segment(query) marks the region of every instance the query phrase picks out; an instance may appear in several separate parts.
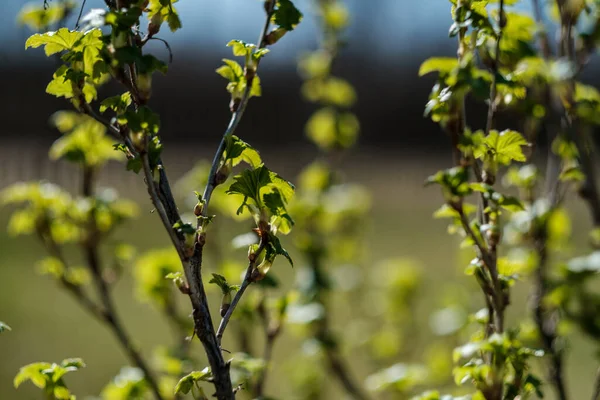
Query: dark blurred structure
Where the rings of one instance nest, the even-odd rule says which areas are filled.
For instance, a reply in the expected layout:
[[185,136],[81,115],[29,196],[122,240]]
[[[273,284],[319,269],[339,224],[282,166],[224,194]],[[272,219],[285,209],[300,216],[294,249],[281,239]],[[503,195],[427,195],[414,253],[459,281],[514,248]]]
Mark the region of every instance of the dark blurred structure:
[[[442,0],[348,0],[354,23],[347,34],[348,45],[335,66],[338,75],[352,82],[359,95],[355,110],[362,124],[362,144],[370,147],[409,150],[446,150],[448,144],[440,134],[438,127],[423,117],[423,111],[432,83],[433,77],[417,78],[418,67],[424,59],[434,55],[450,56],[455,53],[454,41],[448,38],[447,32],[450,21],[449,4]],[[183,22],[183,29],[175,34],[160,32],[173,46],[174,60],[166,77],[156,76],[151,106],[162,116],[163,139],[169,143],[199,146],[215,144],[228,120],[228,95],[225,90],[225,83],[214,71],[223,57],[231,57],[230,50],[223,45],[235,37],[252,42],[259,30],[261,11],[258,2],[245,0],[193,1],[184,0],[178,3]],[[25,51],[23,44],[31,32],[15,23],[17,12],[25,2],[6,0],[0,20],[0,34],[3,39],[0,49],[0,110],[3,122],[0,141],[34,139],[45,145],[56,137],[48,126],[47,119],[54,111],[70,107],[67,103],[45,94],[44,90],[54,70],[53,60],[45,58],[40,50]],[[257,145],[268,141],[275,146],[306,144],[303,132],[305,122],[313,107],[302,100],[299,92],[301,81],[296,70],[296,60],[303,51],[315,48],[318,33],[308,0],[299,0],[298,5],[305,13],[305,19],[298,29],[276,45],[261,69],[263,97],[252,101],[242,124],[243,136]],[[157,42],[152,44],[151,51],[165,60],[168,56],[164,46]],[[587,68],[587,78],[598,81],[598,76],[594,72],[597,62]],[[86,9],[103,6],[100,0],[87,1]],[[105,87],[100,97],[113,94],[119,87]],[[470,118],[471,125],[476,126],[478,119],[476,114]]]

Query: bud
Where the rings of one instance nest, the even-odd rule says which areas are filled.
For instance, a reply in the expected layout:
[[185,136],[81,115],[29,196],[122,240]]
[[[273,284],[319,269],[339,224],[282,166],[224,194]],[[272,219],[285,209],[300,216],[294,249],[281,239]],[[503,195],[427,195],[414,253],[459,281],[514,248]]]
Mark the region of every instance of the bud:
[[224,317],[231,304],[232,300],[231,292],[227,292],[229,293],[224,294],[222,298],[220,309],[220,313],[221,317]]
[[237,111],[241,102],[241,98],[234,97],[236,98],[232,98],[232,99],[229,106],[230,107],[230,111],[233,113]]
[[272,45],[274,44],[282,38],[287,32],[288,31],[282,28],[277,28],[266,35],[265,39],[265,43],[268,45]]
[[148,25],[148,37],[151,37],[157,34],[160,30],[162,22],[162,15],[159,13],[153,15]]
[[145,147],[145,137],[143,133],[144,132],[131,132],[130,135],[131,140],[134,146],[137,151],[143,151]]
[[217,171],[216,175],[215,176],[215,185],[219,185],[224,183],[227,179],[231,173],[232,169],[232,167],[231,163],[226,161]]
[[273,262],[274,261],[265,259],[265,260],[252,271],[251,278],[253,282],[259,281],[263,279],[271,268]]
[[152,86],[152,75],[149,73],[142,73],[137,75],[137,79],[136,83],[139,94],[141,98],[145,101],[149,99],[152,93],[151,84]]
[[197,203],[194,208],[194,214],[195,216],[200,217],[202,215],[203,209],[203,204],[199,203]]
[[197,238],[197,242],[200,246],[204,246],[206,242],[206,237],[205,233],[201,232],[202,233],[199,233]]

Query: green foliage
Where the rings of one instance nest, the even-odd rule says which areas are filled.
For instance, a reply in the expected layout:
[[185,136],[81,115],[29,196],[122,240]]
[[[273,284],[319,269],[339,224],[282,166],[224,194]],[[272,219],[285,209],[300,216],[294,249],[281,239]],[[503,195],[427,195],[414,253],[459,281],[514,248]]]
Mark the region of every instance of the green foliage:
[[60,364],[43,362],[32,363],[22,367],[14,379],[13,383],[16,389],[24,382],[31,381],[34,385],[43,390],[46,396],[51,399],[66,400],[74,400],[75,398],[67,388],[63,378],[67,373],[79,370],[86,366],[80,358],[64,359]]
[[273,14],[272,19],[273,23],[277,25],[281,28],[287,31],[292,31],[301,21],[303,17],[302,13],[300,12],[290,0],[275,0],[276,2],[275,10]]
[[151,24],[151,32],[158,33],[162,24],[166,22],[173,33],[182,27],[182,24],[176,9],[173,4],[177,2],[177,0],[150,0],[148,7],[148,14],[147,14]]
[[32,2],[25,5],[19,13],[17,20],[20,25],[27,25],[31,30],[38,31],[44,30],[58,23],[75,8],[75,2],[71,1],[56,1],[45,6],[39,2]]
[[169,248],[160,250],[152,250],[145,253],[138,257],[135,263],[134,271],[134,275],[137,287],[137,292],[141,299],[145,301],[151,302],[160,307],[164,307],[173,300],[174,292],[174,288],[167,279],[176,279],[180,278],[177,274],[181,268],[181,263],[177,254],[174,250]]
[[273,232],[289,233],[294,222],[287,211],[287,205],[294,195],[294,186],[290,183],[263,165],[252,170],[245,170],[240,174],[233,177],[233,182],[227,191],[228,194],[235,194],[243,196],[243,201],[237,211],[238,214],[247,209],[254,218],[260,229],[260,222],[269,223]]
[[199,384],[201,382],[209,382],[212,377],[212,374],[209,367],[207,367],[201,371],[193,371],[181,378],[175,387],[175,394],[187,394],[191,392],[194,394],[194,398],[207,398],[202,388]]
[[60,139],[56,140],[50,149],[49,155],[51,159],[64,159],[68,161],[80,163],[88,167],[99,167],[107,161],[113,159],[121,159],[120,155],[113,150],[113,141],[105,135],[106,128],[101,124],[90,117],[75,112],[65,111],[61,111],[54,114],[51,119],[52,123],[63,135]]
[[142,398],[148,393],[148,386],[145,380],[142,371],[137,368],[127,367],[123,367],[111,382],[102,389],[101,396],[102,400],[124,400]]
[[46,92],[55,96],[71,99],[76,108],[84,102],[89,103],[97,98],[97,88],[107,80],[107,67],[100,53],[105,45],[102,39],[102,31],[98,29],[93,29],[86,32],[72,31],[66,28],[61,28],[56,31],[33,35],[26,41],[25,48],[35,48],[43,46],[47,57],[62,52],[61,60],[64,62],[53,75],[53,79],[46,88]]

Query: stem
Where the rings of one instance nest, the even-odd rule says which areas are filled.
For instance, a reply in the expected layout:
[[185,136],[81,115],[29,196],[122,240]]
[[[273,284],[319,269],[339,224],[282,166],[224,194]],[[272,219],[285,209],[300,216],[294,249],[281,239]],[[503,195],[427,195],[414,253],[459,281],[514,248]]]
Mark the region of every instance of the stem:
[[328,360],[330,369],[341,383],[348,394],[353,398],[357,400],[366,400],[367,398],[362,394],[360,390],[355,384],[349,373],[347,368],[343,361],[337,352],[331,349],[327,349],[325,353]]
[[249,266],[247,270],[246,275],[239,289],[233,299],[232,302],[225,315],[222,319],[219,325],[216,336],[219,344],[220,345],[225,330],[233,313],[245,291],[250,284],[251,284],[251,280],[250,276],[252,271],[252,266]]
[[585,180],[580,190],[580,195],[584,201],[586,201],[592,217],[594,227],[600,227],[600,199],[598,193],[595,166],[596,164],[594,159],[595,153],[593,147],[593,142],[589,140],[586,134],[583,130],[579,130],[579,132],[573,132],[572,138],[578,150],[581,167],[585,175]]
[[[253,282],[252,277],[252,272],[255,266],[257,260],[256,258],[249,262],[243,281],[239,289],[233,299],[231,304],[227,310],[220,323],[216,335],[218,343],[221,344],[222,337],[231,317],[248,286]],[[256,257],[263,251],[267,243],[261,238],[258,248],[255,253],[254,253]]]
[[500,0],[499,9],[499,15],[498,19],[499,23],[499,29],[497,35],[495,59],[492,68],[492,79],[490,96],[490,100],[487,117],[486,130],[486,136],[489,135],[493,125],[493,121],[496,108],[497,84],[496,85],[497,75],[499,72],[500,50],[500,46],[504,28],[506,24],[506,19],[504,13],[504,0]]
[[600,367],[597,371],[596,376],[594,383],[594,391],[592,396],[592,400],[599,400],[600,398]]
[[[121,323],[117,313],[109,290],[105,280],[102,275],[101,264],[98,253],[99,233],[97,229],[95,211],[93,207],[90,215],[88,236],[82,244],[86,259],[87,264],[92,273],[94,283],[101,301],[105,309],[104,320],[110,327],[133,363],[142,370],[146,381],[157,400],[163,400],[158,385],[149,368],[140,354],[135,348],[132,342]],[[93,199],[94,193],[95,169],[85,165],[82,189],[83,196],[89,199]]]
[[533,8],[534,16],[538,26],[538,39],[540,43],[540,47],[543,55],[545,59],[550,59],[552,55],[552,52],[543,19],[543,12],[538,0],[532,0],[532,4]]
[[281,332],[281,322],[278,322],[276,326],[272,326],[272,325],[265,307],[265,297],[263,296],[257,308],[258,313],[261,318],[266,339],[263,355],[263,359],[265,363],[265,367],[259,375],[253,391],[253,398],[264,398],[264,388],[268,374],[269,367],[272,359],[274,343]]
[[[206,187],[203,194],[203,199],[205,203],[203,210],[202,216],[207,217],[208,207],[213,191],[218,184],[215,179],[220,165],[221,159],[225,150],[227,138],[233,134],[239,125],[250,98],[251,84],[250,80],[247,84],[237,109],[233,112],[229,123],[223,135],[212,162]],[[267,46],[265,40],[269,30],[271,17],[274,11],[275,5],[275,0],[268,0],[268,6],[266,19],[258,40],[259,43],[258,50]],[[256,70],[258,70],[260,59],[256,63]]]
[[547,265],[548,257],[546,231],[547,227],[543,227],[536,235],[535,244],[539,258],[539,264],[535,275],[536,282],[534,290],[534,319],[536,324],[545,350],[550,354],[550,360],[548,368],[549,378],[556,392],[558,399],[565,400],[568,398],[565,386],[563,374],[563,361],[562,352],[557,347],[557,342],[558,336],[556,332],[557,318],[556,311],[545,310],[544,301],[548,293]]

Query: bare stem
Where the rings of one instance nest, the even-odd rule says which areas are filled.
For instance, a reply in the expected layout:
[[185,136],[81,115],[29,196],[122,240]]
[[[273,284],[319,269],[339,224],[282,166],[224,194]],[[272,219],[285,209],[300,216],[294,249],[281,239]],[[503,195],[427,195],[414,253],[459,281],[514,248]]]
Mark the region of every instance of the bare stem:
[[506,18],[504,12],[504,0],[500,0],[498,21],[499,23],[499,29],[497,33],[496,47],[495,49],[496,53],[494,62],[492,66],[492,79],[488,112],[487,117],[486,132],[486,136],[489,135],[493,125],[493,121],[496,108],[497,86],[497,76],[499,72],[500,52],[500,46],[504,28],[506,24]]
[[[206,217],[208,212],[208,206],[213,192],[218,183],[216,177],[226,145],[227,138],[233,135],[239,125],[250,98],[251,85],[252,81],[248,81],[245,90],[240,101],[232,115],[229,123],[223,135],[212,162],[207,183],[203,195],[203,199],[205,202],[205,206],[203,209],[203,216]],[[271,17],[274,11],[275,1],[269,0],[268,7],[266,11],[266,19],[258,40],[259,44],[258,49],[264,48],[267,45],[265,40],[270,26]],[[258,59],[256,69],[257,69],[261,59]]]
[[[88,224],[88,236],[82,245],[88,267],[92,273],[93,281],[97,289],[98,294],[105,310],[104,317],[105,322],[109,325],[117,338],[133,363],[142,370],[146,381],[157,400],[162,400],[162,396],[156,380],[151,371],[142,357],[133,344],[130,338],[122,325],[115,308],[112,297],[107,284],[102,274],[102,270],[98,250],[98,246],[100,238],[96,223],[96,217],[93,207]],[[84,166],[84,172],[82,190],[83,197],[92,198],[94,194],[95,170],[91,167]]]
[[[252,273],[256,263],[256,259],[249,262],[243,281],[239,289],[233,299],[231,304],[227,310],[226,314],[223,317],[219,325],[216,336],[220,346],[222,339],[223,335],[231,317],[248,286],[253,282],[252,277]],[[254,254],[259,255],[264,249],[267,243],[261,238],[258,248]]]
[[596,376],[594,383],[594,389],[592,397],[592,400],[599,400],[600,398],[600,367],[597,371]]

